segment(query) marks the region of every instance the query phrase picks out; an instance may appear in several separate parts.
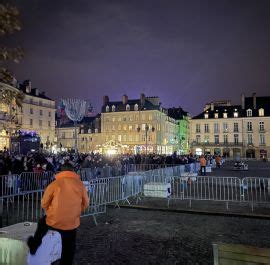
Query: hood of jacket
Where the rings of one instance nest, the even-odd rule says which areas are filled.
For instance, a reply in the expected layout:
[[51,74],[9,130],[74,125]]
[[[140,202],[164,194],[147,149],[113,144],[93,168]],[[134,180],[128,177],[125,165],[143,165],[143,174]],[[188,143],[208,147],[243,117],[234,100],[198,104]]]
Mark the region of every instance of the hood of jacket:
[[56,180],[59,180],[63,178],[71,178],[80,179],[80,176],[74,172],[72,171],[63,171],[59,173],[55,176]]

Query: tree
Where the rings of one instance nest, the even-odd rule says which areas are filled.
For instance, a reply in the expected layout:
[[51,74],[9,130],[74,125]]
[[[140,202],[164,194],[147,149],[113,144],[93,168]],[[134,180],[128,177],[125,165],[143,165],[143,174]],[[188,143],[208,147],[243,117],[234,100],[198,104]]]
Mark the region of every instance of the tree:
[[[19,12],[17,8],[7,3],[0,3],[0,37],[2,38],[8,34],[12,34],[16,32],[21,30],[21,24],[19,16]],[[12,73],[3,66],[6,61],[12,61],[18,63],[23,56],[23,50],[19,47],[13,48],[7,47],[3,45],[0,45],[0,62],[1,66],[0,69],[0,81],[4,83],[13,85],[14,78]]]

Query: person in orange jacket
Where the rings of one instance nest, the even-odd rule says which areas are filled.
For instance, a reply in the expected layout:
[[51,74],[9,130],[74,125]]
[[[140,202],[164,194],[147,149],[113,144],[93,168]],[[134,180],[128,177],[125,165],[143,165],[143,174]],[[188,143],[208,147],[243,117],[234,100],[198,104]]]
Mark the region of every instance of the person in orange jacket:
[[201,175],[204,176],[206,175],[206,160],[204,156],[202,154],[199,160],[200,160],[200,163]]
[[80,218],[81,212],[87,208],[89,204],[89,198],[85,187],[80,178],[80,176],[73,172],[73,167],[68,162],[62,167],[62,171],[55,176],[56,180],[51,183],[45,190],[41,203],[42,208],[46,211],[46,217],[39,222],[37,230],[34,236],[29,240],[28,238],[28,245],[30,249],[30,253],[34,254],[36,250],[42,242],[42,238],[46,233],[48,229],[51,229],[59,232],[62,239],[62,251],[60,263],[66,265],[72,264],[75,252],[76,244],[76,230],[80,224]]
[[218,154],[215,158],[216,164],[219,169],[221,165],[221,156],[219,155]]

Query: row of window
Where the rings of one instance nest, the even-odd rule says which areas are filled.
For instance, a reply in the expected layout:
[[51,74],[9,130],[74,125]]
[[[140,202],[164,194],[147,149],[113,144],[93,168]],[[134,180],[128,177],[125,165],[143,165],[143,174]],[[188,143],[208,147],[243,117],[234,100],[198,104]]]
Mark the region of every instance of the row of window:
[[161,127],[159,123],[158,125],[157,123],[156,128],[150,124],[142,124],[140,127],[138,124],[134,125],[122,124],[123,125],[119,124],[118,125],[117,127],[114,125],[109,126],[105,126],[105,131],[115,131],[116,129],[117,128],[118,130],[131,131],[135,130],[136,131],[146,131],[146,128],[149,131],[153,131],[157,130],[160,131]]
[[[116,109],[115,105],[112,105],[111,110],[113,112],[115,112]],[[135,104],[134,107],[134,111],[138,111],[138,104]],[[126,111],[130,111],[130,106],[128,103],[126,106]],[[109,112],[110,110],[110,108],[107,104],[106,108],[106,112]]]
[[[43,110],[39,110],[39,115],[42,116],[43,116]],[[33,108],[30,108],[30,114],[34,114],[34,112]],[[48,117],[51,117],[51,113],[49,110],[48,115]]]
[[[30,126],[33,127],[33,119],[30,119],[29,122]],[[42,127],[43,125],[43,121],[41,120],[39,120],[39,127]],[[47,125],[49,126],[47,127],[51,127],[51,121],[48,121]]]
[[[214,133],[219,133],[220,131],[220,124],[218,123],[214,123]],[[248,123],[247,121],[247,131],[252,131],[253,129],[253,124],[250,120]],[[259,121],[259,129],[260,131],[264,131],[265,129],[264,123],[263,121]],[[229,131],[228,127],[228,123],[223,123],[222,126],[223,132],[227,132]],[[234,123],[233,126],[233,132],[239,132],[239,127],[238,123]],[[210,124],[204,124],[204,131],[205,133],[209,133],[210,132],[209,125]],[[196,133],[200,133],[201,131],[201,124],[196,124]]]
[[[28,102],[30,104],[32,104],[42,106],[53,108],[55,107],[54,103],[46,103],[41,100],[37,101],[36,101],[31,98],[30,98]],[[23,101],[26,102],[27,104],[27,101]]]
[[[121,117],[123,116],[113,117],[106,117],[105,120],[106,122],[110,122],[110,121],[114,122],[119,121],[117,122],[126,121],[131,121],[136,120],[134,121],[139,121],[140,119],[139,115],[132,115],[128,116],[125,116]],[[141,120],[153,120],[153,117],[150,113],[149,115],[141,114]]]
[[[146,135],[114,135],[108,136],[110,135],[106,135],[106,141],[112,140],[116,140],[120,142],[137,142],[141,141],[145,142],[146,140]],[[155,138],[151,135],[147,135],[147,141],[151,141]]]
[[[239,115],[237,109],[235,109],[233,113],[233,117],[235,118],[239,117]],[[252,117],[252,111],[253,110],[249,109],[245,112],[247,113],[247,117]],[[264,116],[264,110],[265,109],[261,108],[259,110],[259,115],[260,117]],[[204,113],[204,118],[207,119],[209,118],[209,114],[207,110],[205,114]],[[220,118],[219,113],[217,112],[215,113],[214,114],[214,118]],[[223,113],[223,118],[228,118],[228,113],[226,112]]]
[[[265,145],[265,134],[259,134],[259,144],[261,145]],[[251,145],[252,143],[253,145],[253,136],[252,134],[248,134],[247,137],[247,144]],[[238,134],[234,134],[234,144],[238,145],[239,143],[239,136]],[[220,136],[218,135],[214,135],[214,142],[215,144],[219,144],[220,142]],[[223,142],[224,144],[228,144],[228,135],[223,135]],[[200,135],[196,135],[196,142],[197,144],[201,143],[201,137]],[[204,141],[205,144],[209,143],[209,136],[205,136]]]

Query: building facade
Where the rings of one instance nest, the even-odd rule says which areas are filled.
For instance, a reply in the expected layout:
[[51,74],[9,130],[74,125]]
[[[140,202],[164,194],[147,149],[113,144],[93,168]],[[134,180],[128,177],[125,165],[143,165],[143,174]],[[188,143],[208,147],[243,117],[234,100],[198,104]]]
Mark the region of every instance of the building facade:
[[168,111],[168,115],[176,120],[178,127],[178,135],[176,141],[178,153],[179,154],[183,155],[184,154],[188,154],[189,152],[189,123],[190,117],[189,113],[185,111],[180,107],[178,108],[169,108]]
[[231,105],[229,101],[223,102],[212,102],[211,104],[207,104],[204,111],[190,120],[190,148],[193,153],[202,154],[204,153],[219,154],[229,157],[242,157],[255,158],[270,157],[270,97],[257,97],[255,93],[250,97],[245,97],[242,93],[241,100],[241,105]]
[[[22,114],[20,108],[16,105],[15,100],[12,100],[11,104],[7,104],[2,101],[0,103],[0,151],[2,151],[6,149],[10,149],[10,137],[16,133],[16,131],[20,129],[22,125]],[[13,93],[19,93],[19,90],[15,87],[8,85],[4,83],[0,82],[0,89],[1,97],[3,97],[5,92],[7,91],[11,91]]]
[[33,131],[37,133],[40,137],[44,148],[51,148],[56,141],[55,136],[55,112],[56,110],[55,101],[47,97],[44,92],[40,93],[39,88],[31,88],[31,81],[27,80],[20,85],[20,89],[25,95],[23,102],[22,109],[22,130],[29,131]]
[[[177,121],[168,115],[168,111],[162,108],[158,97],[146,97],[142,93],[140,99],[130,100],[125,94],[120,101],[116,101],[110,102],[108,96],[104,96],[101,114],[93,118],[93,120],[85,120],[79,124],[80,130],[78,136],[78,150],[84,153],[93,152],[97,152],[105,154],[111,154],[128,153],[132,154],[137,153],[146,154],[150,153],[165,154],[170,154],[179,149],[177,138],[179,131]],[[57,128],[58,142],[64,148],[71,149],[75,144],[73,124],[63,123]]]
[[[104,144],[113,143],[118,146],[122,146],[122,153],[141,153],[146,154],[150,153],[167,154],[174,152],[177,148],[176,140],[177,138],[177,124],[176,120],[168,116],[167,110],[162,108],[158,97],[147,97],[143,94],[141,94],[140,99],[130,100],[128,99],[127,95],[123,95],[122,101],[116,101],[110,102],[108,96],[104,96],[101,117],[101,131]],[[111,145],[112,151],[113,150],[113,146]]]

